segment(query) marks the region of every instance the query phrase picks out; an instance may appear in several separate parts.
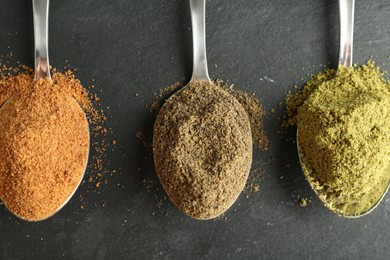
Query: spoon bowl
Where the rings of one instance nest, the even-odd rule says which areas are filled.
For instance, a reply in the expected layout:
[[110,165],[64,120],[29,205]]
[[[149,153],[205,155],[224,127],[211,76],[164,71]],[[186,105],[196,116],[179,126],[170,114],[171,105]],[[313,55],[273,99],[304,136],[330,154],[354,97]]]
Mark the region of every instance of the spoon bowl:
[[[383,199],[387,193],[390,187],[389,183],[381,183],[377,186],[372,188],[383,190],[381,196],[375,200],[371,201],[371,207],[356,214],[347,214],[345,208],[341,207],[335,207],[334,205],[330,204],[326,197],[321,191],[317,189],[315,185],[313,185],[315,181],[313,178],[313,171],[310,166],[310,163],[306,160],[302,149],[299,144],[299,137],[297,131],[297,147],[299,159],[302,171],[304,174],[306,179],[309,183],[312,189],[323,204],[326,208],[333,212],[342,217],[349,218],[357,218],[362,217],[370,213],[377,208],[377,207]],[[390,165],[385,171],[390,172]],[[368,193],[367,196],[371,196]]]

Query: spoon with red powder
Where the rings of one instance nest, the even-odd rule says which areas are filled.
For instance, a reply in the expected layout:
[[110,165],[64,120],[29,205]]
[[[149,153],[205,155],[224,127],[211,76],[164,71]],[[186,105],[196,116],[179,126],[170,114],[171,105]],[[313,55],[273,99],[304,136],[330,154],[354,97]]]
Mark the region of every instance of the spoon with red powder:
[[66,205],[81,183],[88,162],[90,136],[88,123],[85,113],[74,98],[60,91],[63,87],[60,82],[55,82],[51,79],[48,52],[48,22],[49,0],[33,0],[34,35],[35,43],[35,74],[33,82],[24,81],[19,84],[26,84],[2,105],[0,113],[0,198],[8,209],[19,218],[29,221],[40,221],[48,218],[53,215]]

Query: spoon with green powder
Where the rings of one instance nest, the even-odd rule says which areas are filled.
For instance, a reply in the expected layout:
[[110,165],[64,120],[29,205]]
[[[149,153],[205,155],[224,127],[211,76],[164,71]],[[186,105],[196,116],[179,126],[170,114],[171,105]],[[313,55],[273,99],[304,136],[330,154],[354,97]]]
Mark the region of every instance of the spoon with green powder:
[[250,124],[248,116],[241,104],[226,91],[212,83],[209,77],[207,66],[205,37],[205,0],[190,0],[193,38],[193,72],[191,81],[182,89],[168,99],[159,112],[154,126],[153,141],[153,151],[156,171],[164,189],[175,205],[184,213],[192,218],[205,220],[217,217],[224,213],[235,201],[244,187],[250,170],[252,159],[252,140]]
[[[388,85],[381,79],[381,73],[370,64],[359,68],[352,68],[354,8],[355,0],[339,0],[340,16],[340,40],[339,67],[337,73],[331,78],[319,82],[298,109],[297,123],[299,135],[297,131],[297,146],[302,169],[312,188],[327,208],[341,216],[351,218],[363,216],[373,211],[383,198],[389,187],[389,163],[390,159],[389,130],[388,124],[390,113],[387,108],[390,104]],[[315,83],[309,82],[307,87]]]

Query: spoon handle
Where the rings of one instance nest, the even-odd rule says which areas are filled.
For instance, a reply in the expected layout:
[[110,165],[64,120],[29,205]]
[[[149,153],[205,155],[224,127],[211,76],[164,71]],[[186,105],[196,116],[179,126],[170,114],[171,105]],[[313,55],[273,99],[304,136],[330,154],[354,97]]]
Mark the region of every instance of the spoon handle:
[[34,33],[35,53],[35,71],[34,80],[38,80],[41,78],[47,78],[51,79],[48,52],[48,26],[49,4],[50,0],[32,0],[33,6]]
[[355,0],[339,0],[340,22],[340,38],[339,61],[339,65],[347,67],[352,67],[353,47],[353,40],[354,22],[354,18]]
[[206,46],[205,20],[205,4],[206,6],[205,0],[190,0],[191,16],[192,24],[193,46],[193,69],[192,80],[203,80],[210,81],[207,67]]

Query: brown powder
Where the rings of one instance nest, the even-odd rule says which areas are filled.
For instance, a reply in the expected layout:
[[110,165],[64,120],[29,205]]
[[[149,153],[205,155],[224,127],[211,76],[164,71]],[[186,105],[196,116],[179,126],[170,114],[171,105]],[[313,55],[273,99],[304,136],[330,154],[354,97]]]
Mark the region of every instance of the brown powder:
[[160,105],[159,102],[155,101],[154,102],[153,101],[149,107],[149,110],[151,114],[157,114],[160,109]]
[[160,90],[158,95],[157,96],[157,97],[162,98],[167,95],[169,95],[173,93],[182,87],[183,86],[179,83],[181,82],[175,82],[175,83],[169,86],[167,86],[163,88]]
[[252,164],[252,168],[249,174],[245,187],[243,191],[246,195],[247,199],[248,198],[252,195],[259,192],[261,187],[260,186],[260,182],[264,179],[265,175],[264,171],[264,167],[261,161],[253,161]]
[[[246,93],[246,92],[235,89],[233,84],[230,84],[220,79],[213,81],[215,85],[224,89],[227,91],[238,100],[247,113],[249,117],[251,127],[253,144],[255,148],[267,150],[268,146],[268,139],[263,127],[263,118],[266,114],[265,110],[262,105],[261,100],[251,93]],[[171,85],[163,88],[154,96],[160,99],[169,97],[171,95],[182,86],[179,82],[176,82]],[[153,114],[157,114],[161,107],[161,101],[153,101],[149,106],[149,111]]]
[[265,114],[265,110],[263,108],[260,100],[253,95],[233,88],[234,85],[230,85],[222,80],[216,80],[215,83],[216,85],[225,89],[238,100],[248,114],[251,126],[253,144],[255,148],[263,149],[267,149],[268,145],[268,140],[263,128],[262,120]]
[[198,219],[209,219],[219,216],[233,204],[244,187],[250,169],[252,158],[252,140],[248,115],[238,101],[221,88],[202,81],[192,83],[167,100],[157,117],[154,127],[154,142],[153,147],[156,170],[159,178],[165,190],[171,199],[185,214]]
[[172,84],[172,85],[164,87],[157,92],[159,93],[154,93],[154,96],[158,99],[157,101],[153,101],[148,107],[149,108],[149,112],[154,115],[158,115],[157,114],[161,108],[162,104],[163,104],[163,100],[167,99],[169,97],[182,87],[182,85],[178,82],[176,82]]
[[[235,96],[244,108],[248,114],[251,126],[253,142],[254,148],[267,149],[268,145],[268,140],[263,129],[262,121],[266,111],[263,108],[260,100],[256,97],[254,93],[248,93],[234,89],[234,85],[228,83],[222,80],[216,80],[214,84],[226,90],[231,94]],[[258,193],[260,186],[260,181],[264,178],[263,167],[260,162],[256,162],[251,171],[243,191],[245,192],[247,197],[251,194]],[[170,97],[178,89],[183,86],[178,81],[173,84],[162,88],[155,95],[157,100],[151,103],[148,107],[151,114],[156,116],[161,107],[166,99]],[[136,135],[139,142],[143,143],[145,150],[149,152],[152,146],[151,137],[145,132],[138,131]],[[154,198],[159,195],[154,194]],[[246,99],[246,103],[242,101]]]
[[37,221],[49,217],[57,211],[67,200],[81,180],[87,162],[89,142],[89,134],[86,116],[83,111],[87,112],[89,122],[93,131],[102,120],[102,114],[94,109],[88,93],[70,71],[63,74],[53,70],[53,84],[44,79],[34,83],[32,70],[27,68],[23,70],[3,68],[0,80],[0,140],[0,197],[10,210],[21,218],[31,221]]

